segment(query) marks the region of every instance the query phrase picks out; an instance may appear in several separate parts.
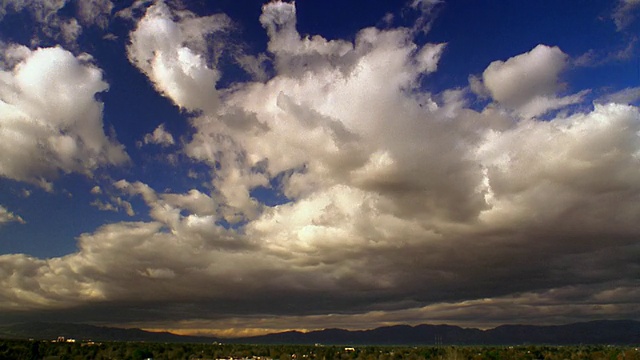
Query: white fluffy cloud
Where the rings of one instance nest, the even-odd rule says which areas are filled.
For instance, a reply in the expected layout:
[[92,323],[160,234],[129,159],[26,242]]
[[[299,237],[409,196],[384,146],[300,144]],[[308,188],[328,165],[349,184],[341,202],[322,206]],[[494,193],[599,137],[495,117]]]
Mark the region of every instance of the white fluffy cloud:
[[[230,20],[224,15],[215,15],[207,17],[197,17],[189,12],[173,12],[164,2],[159,1],[147,9],[146,14],[138,23],[136,29],[131,35],[131,41],[127,49],[130,61],[147,75],[158,91],[171,99],[176,105],[191,111],[200,109],[213,110],[218,102],[215,85],[220,76],[219,72],[211,66],[207,51],[207,40],[211,34],[225,30],[230,26]],[[174,17],[179,17],[179,21],[173,21]]]
[[[426,117],[435,119],[457,106],[454,101],[439,108],[432,99],[405,96],[404,91],[413,88],[421,75],[435,70],[444,45],[429,44],[421,48],[411,42],[409,29],[382,31],[371,28],[360,31],[354,44],[339,40],[328,41],[320,37],[302,38],[295,29],[295,6],[279,2],[265,5],[261,21],[270,36],[269,49],[274,58],[278,74],[265,83],[252,83],[237,87],[227,98],[227,102],[216,113],[208,113],[193,121],[198,131],[186,149],[188,155],[220,166],[216,168],[214,186],[220,193],[220,202],[230,207],[231,215],[240,214],[252,219],[260,207],[249,195],[254,187],[267,185],[269,180],[280,174],[286,174],[282,191],[289,198],[302,198],[340,184],[382,191],[394,202],[411,202],[416,211],[453,212],[460,214],[480,205],[481,197],[472,190],[464,194],[462,188],[467,177],[479,179],[480,174],[458,166],[466,160],[465,147],[450,151],[444,159],[435,153],[420,159],[413,158],[413,153],[445,143],[455,128],[472,126],[470,117],[455,124],[421,120]],[[461,185],[459,197],[454,204],[434,191],[428,195],[420,189],[429,181],[436,187],[446,185],[428,176],[418,176],[430,166],[438,171],[447,166],[452,174],[460,171]],[[475,142],[475,135],[472,130],[459,140]],[[393,173],[396,178],[382,179],[377,175],[382,171]],[[431,196],[431,200],[421,203],[416,196]],[[421,107],[424,103],[433,112],[424,112]],[[394,119],[393,129],[389,129],[389,119]],[[379,162],[380,156],[385,159],[384,165]]]
[[89,175],[99,166],[125,163],[129,158],[120,144],[106,136],[103,129],[102,116],[103,104],[94,98],[97,93],[107,90],[108,86],[102,79],[101,71],[81,56],[77,57],[60,47],[42,48],[33,51],[21,46],[10,46],[4,50],[5,64],[10,65],[0,70],[0,151],[5,155],[0,160],[0,175],[12,179],[40,184],[46,187],[48,181],[61,173],[77,172]]
[[444,51],[446,44],[442,43],[440,44],[430,44],[422,48],[418,53],[416,57],[418,64],[418,69],[420,72],[427,73],[435,72],[437,70],[437,66],[443,51]]
[[506,61],[493,61],[483,73],[483,81],[495,100],[508,106],[518,107],[527,103],[537,96],[552,95],[559,89],[558,76],[565,66],[568,58],[558,47],[551,47],[539,45],[529,52],[511,58]]
[[523,121],[513,128],[502,132],[492,132],[480,149],[479,156],[486,169],[486,177],[490,190],[488,201],[492,208],[482,213],[481,219],[492,225],[511,226],[517,224],[534,227],[544,224],[559,232],[567,231],[586,234],[601,231],[611,233],[635,231],[634,218],[640,214],[640,208],[632,202],[622,200],[628,196],[632,199],[640,193],[640,173],[638,166],[640,162],[640,115],[637,108],[618,104],[597,105],[592,112],[553,120],[549,122]]
[[[493,99],[502,105],[517,112],[527,118],[542,115],[551,110],[560,108],[581,101],[584,93],[561,97],[557,97],[557,93],[561,90],[562,86],[559,80],[559,75],[567,65],[568,57],[557,47],[551,47],[544,45],[539,45],[529,52],[511,58],[506,61],[494,61],[486,68],[482,75],[484,85]],[[473,83],[472,88],[481,93],[478,89],[478,83]]]

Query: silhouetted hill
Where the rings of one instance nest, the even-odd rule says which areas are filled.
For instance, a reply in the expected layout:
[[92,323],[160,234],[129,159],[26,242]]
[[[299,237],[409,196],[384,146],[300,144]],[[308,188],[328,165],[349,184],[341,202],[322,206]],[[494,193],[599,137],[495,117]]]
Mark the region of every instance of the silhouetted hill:
[[129,341],[190,343],[209,343],[217,341],[227,343],[268,344],[296,344],[355,345],[429,345],[442,344],[465,345],[570,344],[640,344],[640,321],[593,321],[556,326],[504,325],[492,329],[484,330],[446,325],[423,325],[413,326],[403,325],[382,327],[370,330],[350,331],[342,329],[328,329],[308,332],[290,331],[259,336],[219,340],[212,337],[183,336],[165,332],[150,332],[137,329],[125,329],[75,324],[30,323],[0,326],[0,338],[11,338],[57,339],[58,335],[79,340],[110,341]]
[[5,326],[0,326],[0,337],[22,339],[30,338],[42,340],[51,340],[56,339],[61,336],[78,340],[109,341],[161,342],[183,343],[188,342],[206,343],[216,341],[215,338],[208,337],[182,336],[167,332],[151,332],[138,329],[127,329],[80,324],[54,323],[22,323]]
[[319,343],[323,344],[382,345],[424,345],[447,344],[470,345],[545,344],[636,344],[640,343],[640,322],[634,321],[595,321],[556,326],[504,325],[493,329],[483,330],[446,325],[427,325],[409,326],[405,325],[382,327],[371,330],[355,331],[350,331],[339,329],[330,329],[305,333],[293,331],[232,340],[234,342],[241,342],[261,344],[310,344]]

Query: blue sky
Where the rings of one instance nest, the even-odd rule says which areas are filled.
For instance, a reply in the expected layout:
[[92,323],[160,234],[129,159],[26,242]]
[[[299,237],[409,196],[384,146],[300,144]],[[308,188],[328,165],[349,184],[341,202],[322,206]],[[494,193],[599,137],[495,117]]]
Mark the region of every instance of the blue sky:
[[284,2],[242,1],[9,1],[4,4],[0,14],[0,278],[0,310],[10,322],[37,318],[228,335],[296,328],[307,329],[330,327],[368,328],[391,323],[441,322],[485,327],[508,322],[554,323],[607,318],[640,318],[637,269],[640,253],[637,198],[640,194],[640,49],[640,1],[591,1],[578,7],[572,1],[312,1]]

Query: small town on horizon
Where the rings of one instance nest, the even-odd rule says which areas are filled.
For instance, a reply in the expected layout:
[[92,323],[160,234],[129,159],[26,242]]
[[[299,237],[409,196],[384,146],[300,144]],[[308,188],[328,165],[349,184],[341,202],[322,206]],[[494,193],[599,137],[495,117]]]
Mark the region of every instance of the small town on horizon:
[[[328,359],[341,360],[374,359],[386,360],[403,359],[419,360],[436,359],[575,359],[640,359],[640,323],[635,321],[635,328],[630,330],[628,321],[625,329],[634,333],[634,345],[622,341],[583,343],[562,343],[530,342],[498,344],[473,344],[444,340],[452,334],[444,329],[445,325],[435,325],[443,335],[435,335],[431,344],[386,344],[369,343],[353,345],[346,341],[330,344],[291,343],[281,339],[274,339],[268,343],[255,342],[256,338],[249,338],[248,342],[228,343],[216,341],[206,341],[201,337],[198,342],[192,338],[182,341],[163,339],[104,341],[82,340],[60,336],[51,340],[24,339],[0,340],[0,359],[45,359],[49,360],[70,359],[176,359],[239,360],[303,360]],[[611,330],[603,327],[600,332]]]

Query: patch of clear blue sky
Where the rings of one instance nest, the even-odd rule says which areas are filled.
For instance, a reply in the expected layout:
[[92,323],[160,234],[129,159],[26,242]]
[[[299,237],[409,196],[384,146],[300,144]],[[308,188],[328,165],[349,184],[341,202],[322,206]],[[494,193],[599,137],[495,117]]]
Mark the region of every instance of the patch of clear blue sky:
[[[76,237],[83,233],[92,232],[103,224],[125,220],[128,216],[124,214],[106,211],[100,211],[90,205],[95,197],[89,192],[93,184],[81,175],[72,174],[65,176],[56,182],[55,191],[50,193],[36,187],[0,178],[0,203],[25,220],[27,224],[13,223],[4,224],[0,230],[0,254],[23,253],[40,257],[58,256],[70,253],[76,250]],[[27,197],[25,190],[30,193]]]

